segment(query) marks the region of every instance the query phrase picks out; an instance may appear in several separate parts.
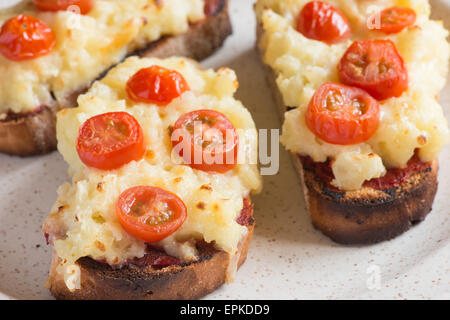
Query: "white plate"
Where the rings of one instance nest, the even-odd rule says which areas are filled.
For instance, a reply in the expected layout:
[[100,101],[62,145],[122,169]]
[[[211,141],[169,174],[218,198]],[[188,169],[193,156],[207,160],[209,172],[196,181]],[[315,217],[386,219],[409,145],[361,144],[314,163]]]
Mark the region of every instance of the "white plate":
[[[427,298],[450,299],[450,223],[449,219],[450,197],[450,147],[446,146],[441,156],[440,185],[432,212],[426,220],[394,240],[371,246],[360,247],[339,245],[334,243],[313,228],[305,210],[300,186],[287,152],[280,150],[280,171],[277,176],[265,176],[265,187],[261,195],[254,197],[257,225],[247,261],[238,273],[235,283],[227,284],[206,298],[213,299],[355,299],[367,298],[398,299]],[[42,222],[56,198],[56,189],[66,178],[66,164],[56,152],[46,156],[24,159],[0,155],[0,298],[39,299],[50,299],[50,294],[43,286],[48,270],[51,252],[40,230]],[[231,0],[231,12],[234,28],[234,34],[217,54],[203,63],[204,66],[213,67],[228,66],[236,70],[240,81],[240,87],[237,96],[250,109],[259,128],[279,128],[279,120],[254,49],[254,18],[251,0]],[[450,28],[450,1],[433,1],[434,17],[447,18],[447,28]],[[450,120],[450,85],[446,86],[441,100]]]
[[17,4],[23,0],[2,0],[4,1],[0,2],[0,9],[7,8],[8,8]]

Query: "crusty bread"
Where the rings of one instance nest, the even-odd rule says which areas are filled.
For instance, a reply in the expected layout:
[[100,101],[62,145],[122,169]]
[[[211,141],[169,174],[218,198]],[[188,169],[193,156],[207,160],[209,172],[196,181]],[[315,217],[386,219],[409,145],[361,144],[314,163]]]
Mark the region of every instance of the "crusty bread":
[[[22,156],[44,154],[56,149],[55,115],[57,111],[63,108],[75,107],[78,95],[86,91],[90,84],[86,84],[85,88],[71,94],[61,101],[56,101],[50,106],[41,106],[38,111],[25,114],[11,114],[0,120],[0,152]],[[190,26],[189,31],[180,35],[165,37],[150,44],[145,48],[129,54],[131,55],[150,56],[162,58],[174,55],[187,57],[199,60],[207,57],[220,47],[232,31],[228,10],[228,0],[206,0],[210,10],[207,18]]]
[[[346,244],[369,244],[391,239],[406,231],[414,224],[423,220],[431,210],[438,184],[437,178],[438,160],[433,161],[430,166],[413,174],[396,188],[382,191],[367,187],[351,192],[343,192],[334,190],[313,171],[303,169],[301,158],[297,154],[293,154],[292,158],[302,183],[306,207],[310,214],[312,223],[316,228],[336,242]],[[276,83],[276,76],[273,70],[263,63],[267,81],[272,91],[282,122],[285,112],[290,108],[284,105],[282,95]],[[257,31],[258,39],[261,34],[261,26]],[[263,54],[257,46],[261,60]]]
[[[212,292],[226,282],[230,264],[236,263],[227,252],[216,250],[214,245],[200,242],[196,245],[199,253],[199,260],[192,263],[178,264],[159,269],[155,269],[150,266],[139,266],[131,264],[119,269],[113,269],[109,265],[95,261],[90,258],[82,258],[76,261],[81,271],[81,289],[70,292],[65,283],[62,275],[57,272],[56,268],[61,260],[54,252],[48,282],[50,291],[55,298],[60,299],[77,300],[81,299],[90,300],[148,300],[183,299],[198,299]],[[237,268],[245,262],[254,227],[253,210],[253,205],[248,204],[250,218],[245,222],[248,232],[245,238],[240,242],[237,257]]]
[[4,119],[0,121],[0,152],[16,155],[25,156],[47,153],[55,149],[56,145],[56,117],[55,119],[56,110],[55,105],[51,107],[42,107],[39,111],[23,115],[9,115]]
[[295,163],[302,181],[306,204],[314,226],[336,242],[346,244],[370,244],[391,239],[406,231],[413,225],[423,220],[430,211],[436,194],[438,183],[437,179],[438,161],[433,161],[430,166],[412,174],[396,188],[382,190],[378,190],[368,187],[364,187],[357,191],[343,192],[329,188],[326,182],[320,179],[314,171],[303,169],[300,157],[296,156]]

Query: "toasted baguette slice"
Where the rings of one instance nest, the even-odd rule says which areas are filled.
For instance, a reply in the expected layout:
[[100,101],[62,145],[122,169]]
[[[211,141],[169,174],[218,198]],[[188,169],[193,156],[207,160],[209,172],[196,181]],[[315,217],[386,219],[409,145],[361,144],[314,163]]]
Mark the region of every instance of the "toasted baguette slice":
[[81,289],[71,292],[67,287],[61,274],[57,272],[56,268],[61,260],[54,252],[48,282],[50,291],[55,298],[60,299],[77,300],[81,299],[88,300],[156,300],[179,299],[198,299],[214,291],[227,281],[229,271],[233,272],[233,268],[238,268],[245,262],[254,227],[253,210],[253,205],[249,204],[250,216],[246,225],[248,231],[245,239],[241,240],[235,260],[228,253],[215,249],[213,244],[202,242],[198,243],[199,260],[191,263],[173,265],[160,269],[156,269],[149,266],[139,266],[131,264],[119,269],[113,269],[109,265],[98,262],[90,258],[81,258],[76,262],[81,271]]
[[[423,220],[430,211],[437,191],[438,181],[437,182],[438,160],[431,162],[430,166],[423,170],[413,174],[396,188],[382,191],[367,187],[351,192],[337,192],[329,187],[313,170],[304,170],[300,156],[293,153],[292,158],[302,183],[306,207],[310,214],[312,223],[316,228],[336,242],[346,244],[371,244],[391,239],[406,231],[414,224]],[[283,114],[290,108],[284,105],[282,95],[278,88],[274,71],[268,66],[263,64],[267,80],[273,94],[281,120],[285,119]],[[259,52],[261,58],[263,52]]]
[[[214,290],[225,282],[231,282],[238,266],[244,262],[253,230],[253,206],[250,199],[250,192],[260,192],[261,181],[256,164],[245,163],[225,174],[196,170],[183,163],[173,161],[170,142],[175,120],[201,108],[222,111],[236,129],[247,128],[256,135],[256,129],[251,116],[242,104],[233,97],[238,84],[235,73],[230,69],[204,70],[196,61],[179,57],[164,59],[130,57],[91,87],[87,94],[81,97],[77,108],[61,110],[58,114],[57,134],[59,150],[73,170],[70,174],[74,177],[72,185],[66,184],[59,189],[58,197],[42,228],[49,244],[54,244],[57,252],[54,256],[47,287],[57,299],[189,299],[198,298]],[[79,121],[78,115],[83,114],[90,118],[109,112],[127,112],[129,107],[129,112],[148,134],[144,140],[146,152],[138,161],[130,161],[117,169],[105,170],[89,169],[80,163],[75,153],[80,127],[86,122]],[[146,243],[146,238],[130,230],[115,211],[123,194],[132,187],[154,186],[178,196],[184,204],[187,216],[178,228],[155,243]],[[153,64],[178,72],[192,89],[164,107],[152,103],[144,104],[130,100],[128,105],[117,109],[114,104],[117,94],[126,88],[126,78]],[[148,208],[159,212],[167,212],[162,198]],[[257,145],[254,141],[238,147],[256,152]],[[132,210],[141,206],[141,200],[135,200]],[[168,204],[167,209],[175,213],[176,208]],[[99,103],[90,105],[91,97]],[[222,90],[216,91],[219,83]],[[152,230],[144,231],[153,235]]]
[[[56,149],[55,115],[57,111],[63,108],[75,107],[78,95],[84,93],[91,84],[87,83],[85,89],[75,92],[62,101],[56,101],[50,106],[38,106],[40,111],[24,114],[11,114],[0,120],[0,152],[22,156],[28,156],[48,153]],[[204,20],[191,25],[189,30],[184,34],[166,37],[151,43],[145,48],[129,55],[138,55],[142,57],[151,56],[161,58],[172,56],[183,56],[200,60],[206,58],[222,45],[225,40],[231,33],[232,29],[228,11],[228,0],[205,0],[210,9],[208,17]]]
[[438,160],[434,161],[427,167],[410,175],[407,180],[392,189],[379,190],[368,187],[355,191],[347,192],[336,191],[331,188],[312,170],[308,170],[304,167],[300,157],[296,156],[294,160],[298,172],[301,178],[307,208],[310,213],[313,226],[336,242],[346,244],[370,244],[391,239],[408,230],[413,225],[423,220],[431,210],[438,186],[437,174],[438,168]]

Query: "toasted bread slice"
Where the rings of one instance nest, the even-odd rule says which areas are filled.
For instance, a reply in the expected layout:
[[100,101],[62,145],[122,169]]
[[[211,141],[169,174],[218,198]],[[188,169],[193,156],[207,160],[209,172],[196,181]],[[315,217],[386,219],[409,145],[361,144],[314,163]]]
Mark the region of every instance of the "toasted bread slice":
[[131,264],[119,269],[114,269],[107,264],[98,262],[90,258],[81,258],[76,262],[81,271],[81,289],[71,292],[65,284],[63,275],[57,272],[57,267],[61,260],[54,252],[48,282],[50,291],[55,298],[75,300],[83,299],[88,300],[103,300],[107,299],[122,300],[155,300],[178,299],[198,299],[215,290],[227,281],[229,271],[233,272],[233,268],[238,268],[245,262],[254,227],[253,210],[253,205],[248,203],[250,217],[246,220],[247,234],[245,238],[241,240],[237,254],[234,258],[228,253],[215,249],[214,245],[200,242],[196,245],[199,253],[199,259],[192,263],[170,265],[161,269],[150,266],[141,266]]
[[406,231],[413,225],[423,220],[431,210],[438,186],[437,176],[438,166],[438,160],[434,161],[427,167],[410,175],[407,180],[401,183],[395,188],[379,190],[368,187],[364,187],[356,191],[344,192],[330,188],[315,172],[304,167],[301,158],[296,156],[294,160],[302,182],[306,205],[309,212],[314,226],[336,242],[346,244],[370,244],[391,239]]
[[[89,87],[91,83],[87,83],[85,89],[75,92],[61,101],[54,101],[54,105],[46,106],[38,106],[38,111],[25,114],[11,114],[0,120],[0,152],[22,156],[28,156],[48,153],[56,149],[55,120],[55,115],[57,111],[63,108],[75,107],[77,97]],[[189,31],[180,35],[165,37],[136,52],[130,53],[129,56],[137,54],[142,57],[151,56],[161,58],[175,55],[193,58],[198,60],[206,58],[222,45],[225,40],[232,32],[231,24],[228,12],[228,0],[206,0],[208,18],[191,25]]]
[[37,111],[32,113],[15,115],[9,115],[4,119],[0,121],[0,152],[16,155],[25,156],[48,153],[56,148],[56,106],[44,107]]
[[[237,78],[231,70],[223,68],[216,71],[203,69],[194,61],[180,57],[173,57],[166,60],[131,57],[111,71],[89,89],[88,93],[80,98],[78,107],[58,112],[58,148],[73,170],[73,183],[62,186],[58,192],[58,198],[43,226],[43,231],[49,242],[56,246],[47,287],[57,299],[189,299],[198,298],[214,290],[225,282],[231,282],[238,266],[244,262],[253,230],[253,208],[249,196],[251,192],[258,192],[262,186],[256,164],[248,163],[239,164],[243,170],[229,170],[227,174],[211,173],[190,168],[184,163],[174,162],[171,156],[173,150],[170,140],[175,119],[201,108],[223,111],[237,129],[243,127],[253,131],[256,137],[256,130],[253,120],[243,105],[233,98],[237,85]],[[153,102],[143,105],[130,99],[127,109],[149,134],[145,138],[146,154],[138,161],[131,161],[118,169],[106,170],[109,174],[81,166],[75,152],[78,133],[82,124],[77,115],[81,113],[92,116],[110,111],[108,106],[113,105],[117,93],[126,87],[126,77],[152,65],[157,65],[178,71],[191,86],[191,92],[187,92],[163,108]],[[138,186],[154,186],[179,196],[186,208],[187,218],[176,231],[155,243],[150,244],[129,232],[113,209],[124,192]],[[239,146],[256,152],[257,145],[255,139],[249,144]],[[90,104],[90,95],[99,104]],[[121,81],[122,85],[107,85]],[[222,90],[216,91],[218,82]],[[92,190],[86,195],[83,190]],[[82,192],[86,197],[79,198]],[[238,200],[243,199],[242,205]]]
[[[406,231],[414,224],[423,220],[430,211],[437,191],[438,181],[437,182],[438,160],[433,161],[426,169],[411,174],[408,179],[394,189],[378,190],[366,186],[359,190],[344,192],[333,189],[312,170],[305,170],[301,158],[298,154],[293,154],[292,158],[302,183],[306,207],[310,214],[312,223],[316,228],[336,242],[346,244],[371,244],[391,239]],[[278,88],[274,71],[268,66],[263,63],[267,80],[273,94],[281,120],[289,107],[284,105],[282,95]],[[263,52],[259,52],[261,58]],[[258,33],[262,32],[260,27]]]

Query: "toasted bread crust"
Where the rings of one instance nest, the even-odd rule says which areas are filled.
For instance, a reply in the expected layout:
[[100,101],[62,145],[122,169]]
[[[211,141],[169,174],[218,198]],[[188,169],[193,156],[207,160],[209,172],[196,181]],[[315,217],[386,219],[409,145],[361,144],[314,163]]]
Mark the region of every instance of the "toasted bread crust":
[[[336,242],[344,244],[371,244],[391,239],[406,231],[414,224],[423,220],[430,211],[437,191],[438,183],[437,179],[438,161],[433,161],[430,167],[423,171],[417,172],[412,175],[395,189],[380,191],[370,188],[363,188],[355,192],[334,192],[313,172],[303,170],[301,160],[297,154],[293,154],[292,158],[302,183],[306,206],[310,214],[313,226]],[[272,92],[282,121],[283,121],[285,112],[290,108],[284,105],[282,95],[276,83],[276,76],[273,70],[263,63],[267,80]],[[259,24],[256,37],[260,38],[262,29]],[[257,45],[257,49],[262,60],[263,53]]]
[[204,20],[191,25],[189,32],[176,36],[165,37],[152,43],[144,49],[135,53],[142,57],[152,57],[163,58],[176,55],[192,58],[196,60],[201,60],[209,56],[219,48],[220,48],[225,40],[232,32],[232,28],[228,10],[228,0],[206,0],[210,3],[216,3],[211,6],[215,8],[216,12],[210,12],[211,16]]
[[[84,93],[91,84],[86,84],[85,89],[78,90],[61,101],[55,101],[53,106],[43,106],[39,111],[26,114],[8,115],[5,119],[0,121],[0,152],[13,155],[28,156],[48,153],[56,149],[56,135],[55,130],[56,112],[63,108],[75,107],[78,95]],[[228,10],[228,0],[206,0],[217,3],[214,7],[218,12],[212,12],[210,16],[203,20],[191,25],[187,32],[179,35],[166,37],[152,43],[145,48],[130,54],[145,57],[157,57],[162,58],[174,55],[192,58],[199,60],[207,57],[220,47],[232,31]]]
[[[214,291],[226,282],[227,269],[230,263],[230,255],[222,251],[217,251],[210,245],[202,248],[200,254],[200,260],[192,264],[170,266],[157,271],[150,267],[128,266],[124,268],[115,270],[106,265],[87,258],[80,259],[77,263],[81,271],[81,289],[70,292],[66,286],[62,275],[56,272],[56,267],[60,261],[54,253],[49,280],[51,293],[56,299],[73,300],[151,300],[198,299]],[[252,231],[249,230],[249,236],[240,250],[239,267],[245,260]]]
[[48,153],[56,148],[56,108],[44,106],[41,110],[23,115],[8,115],[5,119],[0,121],[0,152],[11,154],[13,155],[28,156],[39,154]]
[[336,192],[328,188],[327,184],[318,177],[316,173],[302,168],[302,162],[297,155],[295,160],[299,174],[302,178],[306,204],[313,224],[316,228],[336,242],[346,244],[371,244],[391,239],[405,232],[413,225],[423,220],[431,210],[438,186],[437,174],[438,168],[438,160],[433,161],[430,167],[418,172],[413,173],[409,178],[394,189],[378,190],[366,187],[357,191],[347,192]]
[[[97,262],[90,258],[83,258],[77,261],[81,271],[81,289],[70,292],[66,286],[62,275],[55,270],[61,260],[54,252],[48,282],[52,294],[56,299],[75,300],[103,300],[107,299],[118,300],[150,300],[183,299],[198,299],[212,292],[226,282],[228,269],[231,257],[227,252],[216,250],[212,244],[201,243],[198,247],[200,259],[195,262],[182,265],[175,265],[159,269],[154,269],[149,266],[144,267],[131,265],[118,269],[113,269],[106,264]],[[238,268],[245,262],[254,227],[253,219],[247,226],[248,232],[246,238],[240,243],[238,253]]]

